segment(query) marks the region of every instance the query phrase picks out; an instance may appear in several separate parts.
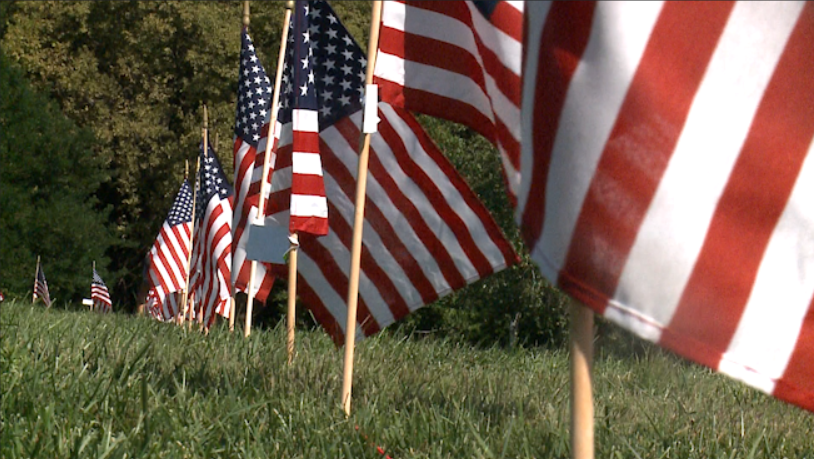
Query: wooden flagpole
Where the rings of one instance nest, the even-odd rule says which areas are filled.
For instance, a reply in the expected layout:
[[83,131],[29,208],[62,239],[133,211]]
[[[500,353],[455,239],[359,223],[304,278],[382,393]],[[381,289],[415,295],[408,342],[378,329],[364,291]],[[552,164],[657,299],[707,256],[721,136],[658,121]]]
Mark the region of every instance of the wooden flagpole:
[[297,276],[298,234],[295,232],[290,237],[291,244],[289,254],[288,287],[287,316],[287,344],[288,364],[292,364],[294,353],[295,331],[296,308]]
[[[266,178],[269,172],[271,151],[277,119],[278,103],[280,88],[287,45],[289,25],[292,11],[294,7],[294,2],[290,0],[285,3],[286,9],[283,24],[283,28],[272,98],[269,128],[266,144],[258,205],[258,211],[255,223],[263,224],[265,215],[265,196],[268,185]],[[251,325],[254,297],[254,287],[257,265],[257,260],[252,260],[250,266],[250,276],[248,284],[248,294],[246,315],[244,331],[244,337],[248,337],[251,332]]]
[[572,298],[569,305],[570,319],[570,353],[571,375],[571,447],[573,459],[594,459],[594,409],[592,395],[592,384],[593,334],[594,318],[593,311]]
[[[40,257],[38,254],[37,258],[37,262],[35,270],[35,274],[34,276],[35,280],[34,285],[36,286],[38,282],[38,277],[40,262]],[[35,287],[33,291],[32,294],[32,304],[34,304],[36,300],[37,296],[36,289]]]
[[[344,413],[349,417],[351,410],[351,396],[358,296],[363,223],[370,141],[370,133],[363,130],[360,146],[359,162],[358,164],[353,237],[352,241],[350,274],[347,302],[348,307],[347,313],[342,393],[341,397]],[[381,0],[375,0],[373,4],[370,33],[367,56],[366,92],[372,83],[377,53],[382,4]],[[375,108],[366,106],[364,112],[366,117],[372,110],[375,114]]]

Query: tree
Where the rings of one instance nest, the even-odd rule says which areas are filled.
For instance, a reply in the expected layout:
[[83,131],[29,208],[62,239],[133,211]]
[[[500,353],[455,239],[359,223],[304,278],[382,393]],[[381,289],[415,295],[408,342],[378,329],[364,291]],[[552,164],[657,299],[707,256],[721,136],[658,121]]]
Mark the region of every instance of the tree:
[[4,54],[0,52],[0,145],[0,261],[0,288],[20,296],[31,291],[37,255],[41,255],[52,297],[64,300],[77,300],[89,294],[92,261],[96,261],[99,271],[104,273],[108,261],[104,254],[112,241],[106,222],[107,210],[101,207],[94,194],[107,176],[92,151],[93,137],[89,130],[81,128],[62,115],[54,102],[32,90],[20,70],[14,66]]

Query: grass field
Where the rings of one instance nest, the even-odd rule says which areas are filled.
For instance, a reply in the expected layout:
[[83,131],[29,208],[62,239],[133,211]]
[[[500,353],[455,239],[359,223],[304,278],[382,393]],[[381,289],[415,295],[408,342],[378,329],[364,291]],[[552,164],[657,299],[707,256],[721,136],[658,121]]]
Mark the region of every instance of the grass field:
[[[0,458],[140,457],[173,458],[371,458],[382,457],[376,446],[394,458],[568,458],[568,356],[564,350],[476,349],[446,341],[400,339],[384,333],[357,346],[352,417],[346,420],[340,409],[342,354],[322,332],[298,332],[296,362],[287,367],[283,329],[256,331],[248,340],[217,326],[208,337],[142,317],[48,310],[23,302],[5,301],[0,312],[2,339]],[[649,347],[635,354],[627,352],[624,335],[599,349],[594,369],[596,408],[596,458],[814,458],[814,416],[720,376]]]

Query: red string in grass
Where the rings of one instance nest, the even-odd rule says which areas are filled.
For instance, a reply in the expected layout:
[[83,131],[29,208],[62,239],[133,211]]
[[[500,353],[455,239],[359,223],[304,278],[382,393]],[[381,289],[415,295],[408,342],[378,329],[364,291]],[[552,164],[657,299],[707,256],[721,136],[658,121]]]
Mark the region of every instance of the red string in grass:
[[355,425],[355,429],[367,443],[371,446],[375,446],[376,449],[379,454],[385,457],[385,459],[393,459],[392,457],[386,454],[383,448],[377,445],[373,442],[369,440],[368,436],[361,431],[358,425]]

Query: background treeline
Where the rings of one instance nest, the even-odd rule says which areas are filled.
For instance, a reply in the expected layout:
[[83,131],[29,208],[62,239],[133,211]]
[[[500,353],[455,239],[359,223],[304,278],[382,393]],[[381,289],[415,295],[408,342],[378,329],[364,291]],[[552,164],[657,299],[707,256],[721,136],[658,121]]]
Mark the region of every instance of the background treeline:
[[[75,303],[88,294],[92,259],[111,289],[116,309],[132,311],[143,279],[144,259],[165,217],[184,174],[184,160],[194,160],[201,133],[203,105],[208,106],[211,128],[222,164],[232,176],[232,127],[235,112],[242,1],[194,2],[63,2],[15,1],[0,3],[0,264],[0,289],[15,296],[30,293],[36,256],[41,254],[53,297]],[[473,285],[418,312],[399,325],[398,329],[457,337],[481,344],[557,345],[565,338],[563,296],[545,281],[526,256],[505,195],[498,156],[492,146],[466,128],[423,116],[421,122],[485,203],[525,260],[522,264]],[[273,78],[283,15],[283,2],[252,2],[250,31],[263,65]],[[333,2],[333,6],[352,34],[366,49],[370,2]],[[280,318],[285,291],[282,285],[262,314],[270,324]],[[309,322],[305,312],[299,320]]]

